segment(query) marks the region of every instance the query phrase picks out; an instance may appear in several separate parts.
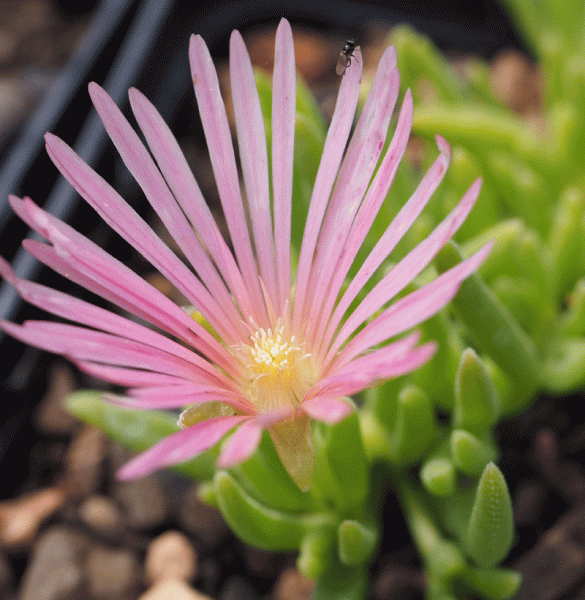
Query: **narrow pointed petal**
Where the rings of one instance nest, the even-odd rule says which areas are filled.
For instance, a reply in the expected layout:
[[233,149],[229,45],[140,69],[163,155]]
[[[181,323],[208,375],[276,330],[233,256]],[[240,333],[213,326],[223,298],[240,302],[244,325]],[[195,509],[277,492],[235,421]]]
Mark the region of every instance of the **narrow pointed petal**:
[[255,420],[251,419],[241,425],[231,437],[226,441],[218,458],[217,463],[218,468],[226,469],[247,459],[254,453],[261,439],[263,427]]
[[201,453],[215,445],[229,430],[250,417],[244,416],[228,416],[213,418],[184,429],[165,438],[124,465],[117,473],[117,477],[122,480],[128,480],[144,476],[163,467],[181,463]]
[[76,361],[76,366],[82,371],[93,377],[124,387],[139,386],[162,385],[179,385],[184,384],[187,380],[176,376],[157,373],[148,371],[109,366],[88,361]]
[[344,314],[365,284],[388,256],[422,211],[441,181],[448,166],[450,158],[450,148],[445,141],[437,135],[437,143],[439,147],[440,153],[412,196],[395,217],[364,262],[344,293],[335,310],[324,338],[323,347],[327,348]]
[[472,208],[479,193],[481,182],[478,178],[472,185],[455,208],[442,223],[438,225],[428,237],[420,243],[410,252],[377,283],[347,320],[339,332],[335,345],[343,342],[366,320],[392,298],[401,291],[419,275],[437,253],[447,242],[463,222]]
[[82,274],[79,283],[93,292],[95,283],[102,289],[110,290],[136,304],[145,305],[146,313],[150,310],[152,314],[175,315],[185,323],[187,330],[196,333],[187,336],[188,341],[229,372],[233,372],[233,362],[224,347],[220,345],[216,339],[172,302],[127,267],[86,238],[61,221],[39,208],[29,199],[25,199],[21,204],[14,202],[33,224],[35,229],[53,244],[54,256],[44,245],[32,240],[22,242],[26,249],[46,264],[52,261],[51,267],[76,281],[76,273]]
[[[323,297],[330,293],[329,288],[339,256],[340,249],[344,248],[350,229],[372,177],[385,143],[387,132],[398,95],[400,78],[396,69],[396,50],[391,46],[385,52],[376,73],[365,105],[349,145],[330,200],[315,251],[315,257],[308,287],[307,297],[312,299],[308,307],[308,320],[315,323],[322,321]],[[319,339],[320,332],[316,328],[313,332],[313,339]]]
[[362,71],[362,61],[360,51],[356,49],[354,64],[356,68],[348,69],[342,79],[335,109],[326,139],[312,194],[300,252],[295,289],[293,319],[293,326],[294,330],[300,330],[304,312],[308,281],[318,237],[325,212],[344,152],[351,129],[359,95],[359,89]]
[[296,76],[294,47],[291,27],[287,19],[282,19],[277,29],[275,47],[275,61],[273,75],[272,120],[272,172],[275,251],[279,303],[277,308],[281,314],[290,297],[291,273],[290,245],[291,241],[291,221],[296,100]]
[[334,306],[350,268],[388,193],[393,182],[409,138],[412,124],[413,110],[413,101],[409,90],[407,90],[394,135],[386,153],[354,221],[345,244],[339,253],[339,257],[334,269],[329,292],[326,297],[322,310],[323,315],[333,315],[325,335],[324,331],[328,324],[326,319],[319,319],[315,340],[321,340],[321,348],[327,348],[331,341],[332,335],[338,325],[341,318],[353,300],[352,293],[343,297],[340,304],[350,301],[345,308],[340,308],[341,313],[337,318],[338,312],[333,313]]
[[270,202],[267,145],[263,117],[257,88],[251,63],[240,32],[233,31],[230,40],[230,70],[232,97],[237,133],[238,145],[248,207],[261,278],[273,305],[278,301],[276,283],[273,231]]
[[277,452],[287,471],[298,486],[303,491],[307,491],[311,484],[314,465],[314,454],[312,441],[310,420],[307,415],[297,418],[277,423],[271,426],[269,430]]
[[[483,248],[467,259],[441,275],[430,283],[410,294],[393,304],[372,321],[350,341],[335,359],[332,364],[331,371],[345,364],[357,356],[380,343],[417,325],[436,313],[448,303],[456,294],[463,280],[476,270],[489,254],[493,243],[488,243]],[[334,357],[334,349],[337,343],[337,339],[330,351],[329,361]]]
[[341,398],[330,398],[316,397],[303,402],[302,409],[310,418],[330,424],[335,424],[347,417],[354,409],[352,405]]
[[190,41],[189,57],[194,88],[214,174],[228,227],[239,265],[256,309],[256,314],[250,315],[257,323],[265,320],[266,313],[242,199],[234,151],[226,113],[220,91],[217,75],[208,49],[201,36],[193,35]]
[[[150,155],[138,136],[105,90],[95,83],[90,83],[89,92],[95,107],[109,135],[126,166],[142,189],[145,195],[169,232],[190,262],[198,271],[208,287],[211,295],[219,301],[226,314],[231,316],[235,314],[226,289],[189,223],[176,201]],[[199,293],[206,299],[205,292],[201,289]]]
[[234,296],[245,314],[252,314],[251,301],[241,274],[231,252],[221,234],[218,227],[176,139],[159,113],[146,97],[138,89],[130,88],[129,95],[134,114],[161,171],[178,203],[219,269]]

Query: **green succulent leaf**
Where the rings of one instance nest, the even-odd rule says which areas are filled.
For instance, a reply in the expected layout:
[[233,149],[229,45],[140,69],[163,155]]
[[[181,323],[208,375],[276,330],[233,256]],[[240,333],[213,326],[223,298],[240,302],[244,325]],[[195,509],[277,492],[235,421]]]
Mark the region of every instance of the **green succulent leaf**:
[[325,527],[334,523],[333,516],[319,513],[311,514],[291,514],[265,506],[250,496],[231,475],[224,471],[219,471],[214,478],[217,500],[220,510],[232,530],[245,542],[262,549],[276,551],[288,551],[298,549],[302,542],[313,528]]
[[455,381],[455,403],[453,415],[453,422],[456,427],[477,434],[481,434],[495,423],[499,414],[499,409],[501,402],[497,391],[482,361],[471,348],[467,348],[462,354],[459,369]]
[[[177,424],[177,415],[162,411],[139,411],[122,407],[105,401],[102,392],[94,391],[78,391],[69,396],[66,402],[67,409],[79,419],[96,427],[101,430],[109,437],[137,453],[146,450],[164,438],[180,430]],[[217,457],[217,448],[212,448],[206,452],[181,464],[174,466],[173,470],[190,478],[200,480],[208,480],[212,478],[215,470],[215,461]]]
[[467,431],[460,429],[451,431],[450,440],[451,453],[454,465],[464,474],[472,476],[479,476],[489,462],[496,459],[498,453],[496,448],[492,442],[484,435],[482,439]]
[[475,593],[488,600],[508,600],[514,597],[518,590],[522,581],[522,576],[517,572],[506,569],[480,569],[473,567],[467,567],[459,577],[464,584]]
[[338,535],[338,541],[339,557],[342,563],[349,566],[355,566],[365,563],[372,554],[378,541],[378,537],[377,533],[373,527],[369,527],[356,520],[345,520],[339,526],[337,531]]
[[455,492],[457,480],[456,470],[452,461],[448,458],[432,458],[423,464],[420,471],[420,479],[425,488],[430,494],[440,497],[449,497]]
[[507,485],[503,475],[494,463],[490,463],[486,467],[479,481],[473,506],[467,530],[466,543],[467,549],[476,564],[483,568],[491,568],[498,564],[510,551],[514,536],[514,530],[512,504]]

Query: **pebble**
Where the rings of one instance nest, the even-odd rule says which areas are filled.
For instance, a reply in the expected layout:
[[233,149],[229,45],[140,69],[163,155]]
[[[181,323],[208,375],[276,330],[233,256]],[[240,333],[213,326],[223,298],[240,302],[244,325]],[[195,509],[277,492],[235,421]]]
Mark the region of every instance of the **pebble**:
[[82,565],[82,557],[88,546],[88,542],[84,536],[65,526],[55,526],[42,533],[37,540],[26,570],[23,576],[18,596],[19,600],[87,600]]
[[88,589],[92,598],[96,600],[118,600],[135,597],[135,593],[140,581],[140,565],[134,553],[122,548],[110,548],[103,546],[96,546],[91,548],[88,554],[86,565],[86,571],[88,583]]
[[258,600],[259,596],[257,591],[248,580],[236,575],[233,575],[228,577],[219,594],[218,600]]
[[110,498],[106,496],[96,495],[92,495],[83,502],[78,509],[78,513],[83,522],[100,534],[108,536],[119,531],[124,528],[124,521],[121,512],[115,502]]
[[140,596],[138,600],[212,600],[210,597],[196,590],[183,581],[175,579],[163,579],[158,582],[145,593]]
[[231,533],[219,510],[206,504],[200,500],[197,492],[198,484],[193,484],[184,495],[182,504],[179,510],[179,520],[182,527],[188,532],[192,534],[205,546],[217,546]]
[[64,404],[66,398],[78,388],[71,368],[59,362],[51,371],[49,375],[49,386],[37,409],[35,417],[36,425],[40,432],[46,434],[68,435],[73,433],[79,426],[79,421],[65,409]]
[[125,519],[129,527],[141,531],[148,530],[161,525],[166,521],[168,514],[168,504],[156,473],[140,479],[115,483],[113,489],[113,495],[123,508]]
[[315,585],[315,581],[304,576],[295,568],[291,567],[284,570],[279,577],[275,585],[273,596],[275,600],[310,600]]
[[0,503],[0,545],[10,548],[16,548],[28,545],[33,539],[43,521],[57,511],[64,503],[66,499],[65,493],[60,488],[51,487],[39,490],[13,500],[8,500]]
[[145,563],[145,580],[150,584],[165,578],[173,578],[191,582],[195,578],[197,571],[197,553],[189,540],[182,532],[172,530],[164,533],[155,538],[148,546]]
[[68,448],[64,459],[65,467],[65,478],[70,489],[72,495],[83,497],[96,492],[100,485],[104,474],[104,462],[106,454],[106,439],[104,434],[96,428],[87,425],[82,427],[78,434],[74,437]]
[[15,578],[13,569],[11,564],[5,556],[0,552],[0,598],[9,597],[12,591],[14,583]]

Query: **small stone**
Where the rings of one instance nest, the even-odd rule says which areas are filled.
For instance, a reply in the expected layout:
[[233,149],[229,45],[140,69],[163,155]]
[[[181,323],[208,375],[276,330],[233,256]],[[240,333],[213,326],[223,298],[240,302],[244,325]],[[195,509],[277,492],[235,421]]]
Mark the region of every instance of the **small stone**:
[[151,584],[161,579],[170,578],[192,581],[197,573],[197,555],[189,539],[181,532],[173,530],[161,534],[150,543],[147,551],[145,563],[145,573],[146,581]]
[[315,585],[315,581],[304,576],[295,568],[289,568],[281,573],[275,585],[274,594],[274,600],[310,600]]
[[259,597],[258,593],[254,587],[245,579],[237,575],[233,575],[228,577],[219,594],[218,600],[257,600]]
[[104,535],[110,535],[120,530],[124,525],[124,521],[121,513],[115,502],[106,496],[92,495],[85,500],[79,507],[79,516],[84,522],[97,532]]
[[145,593],[139,597],[139,600],[212,600],[210,597],[196,590],[183,581],[175,579],[163,579],[158,582]]
[[86,564],[86,570],[90,595],[97,600],[116,600],[133,597],[140,580],[140,566],[136,557],[132,552],[125,549],[114,549],[103,546],[97,546],[90,549]]
[[16,499],[0,502],[0,544],[6,547],[12,548],[24,546],[31,543],[42,522],[59,509],[64,503],[67,495],[59,488],[51,487],[36,491]]
[[138,530],[147,530],[159,526],[164,523],[168,515],[168,508],[166,499],[156,473],[137,480],[118,482],[114,485],[113,494],[116,499],[123,507],[127,524],[132,528]]
[[0,598],[9,598],[12,592],[15,578],[12,566],[6,557],[0,552]]
[[185,494],[183,500],[179,513],[179,519],[182,526],[186,531],[192,534],[202,543],[207,546],[214,546],[218,545],[228,536],[230,531],[224,519],[219,510],[206,504],[200,500],[197,492],[198,484],[193,484]]
[[65,478],[70,489],[71,494],[77,496],[86,496],[96,491],[101,483],[104,472],[104,461],[106,453],[106,438],[102,432],[91,426],[84,426],[74,438],[68,447],[65,457]]
[[23,576],[18,596],[19,600],[86,600],[87,596],[84,584],[84,578],[81,563],[83,555],[87,549],[88,543],[84,536],[65,526],[55,526],[45,531],[37,540],[26,570]]
[[71,368],[59,362],[51,371],[49,377],[49,386],[45,395],[42,399],[36,412],[36,424],[38,429],[41,433],[66,435],[71,434],[79,427],[79,421],[70,413],[65,409],[64,404],[66,398],[78,388]]

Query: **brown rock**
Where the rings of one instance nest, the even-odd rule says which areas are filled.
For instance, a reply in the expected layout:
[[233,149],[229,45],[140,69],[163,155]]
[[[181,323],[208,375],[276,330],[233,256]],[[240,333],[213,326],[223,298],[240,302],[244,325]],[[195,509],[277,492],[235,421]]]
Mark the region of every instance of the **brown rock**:
[[149,545],[146,556],[145,565],[145,577],[147,582],[151,584],[161,579],[170,578],[192,581],[197,573],[197,554],[188,538],[182,532],[170,530],[164,533],[153,540]]
[[97,532],[104,535],[110,535],[124,527],[124,521],[121,512],[115,502],[107,496],[93,495],[85,500],[80,506],[78,510],[80,518],[88,525]]
[[140,580],[140,565],[134,553],[125,549],[114,549],[103,546],[97,546],[90,549],[87,559],[86,568],[88,587],[91,597],[97,600],[119,600],[133,598]]
[[71,529],[63,526],[55,526],[45,531],[37,540],[32,555],[22,579],[18,599],[23,600],[86,600],[87,596],[84,584],[84,578],[81,563],[88,546],[88,542],[85,537]]
[[541,103],[542,93],[542,84],[537,67],[522,54],[515,50],[508,49],[501,52],[493,59],[490,77],[490,85],[495,96],[511,109],[524,114],[537,111]]
[[67,397],[76,390],[77,385],[71,369],[65,365],[60,363],[51,369],[49,380],[49,387],[38,408],[36,414],[36,425],[40,432],[47,434],[61,434],[65,435],[73,433],[79,425],[79,421],[64,408],[64,402]]
[[182,580],[170,579],[165,579],[158,582],[145,593],[139,597],[139,600],[212,600],[209,596],[205,595],[191,587]]
[[118,482],[114,485],[113,495],[123,508],[127,524],[132,528],[138,530],[146,530],[161,525],[167,519],[168,513],[167,501],[157,475],[153,474],[137,480]]
[[307,578],[301,574],[296,568],[289,568],[281,573],[275,585],[274,594],[274,600],[310,600],[315,585],[315,581]]
[[104,461],[106,453],[106,438],[102,432],[92,426],[84,426],[74,438],[68,448],[65,457],[65,478],[72,494],[78,496],[85,496],[95,492],[98,488],[102,480],[104,469]]
[[12,591],[14,583],[14,572],[12,566],[6,557],[0,552],[0,598],[9,597]]
[[219,544],[229,533],[229,529],[219,510],[206,504],[200,500],[197,492],[198,484],[193,484],[185,494],[183,500],[179,513],[180,522],[184,529],[195,536],[200,541],[204,544],[211,546]]
[[33,540],[42,522],[56,511],[64,504],[66,497],[64,491],[58,488],[52,487],[35,491],[19,498],[0,503],[0,545],[12,548],[27,545]]

